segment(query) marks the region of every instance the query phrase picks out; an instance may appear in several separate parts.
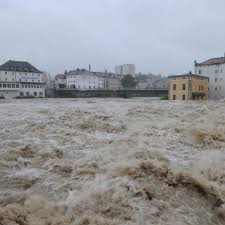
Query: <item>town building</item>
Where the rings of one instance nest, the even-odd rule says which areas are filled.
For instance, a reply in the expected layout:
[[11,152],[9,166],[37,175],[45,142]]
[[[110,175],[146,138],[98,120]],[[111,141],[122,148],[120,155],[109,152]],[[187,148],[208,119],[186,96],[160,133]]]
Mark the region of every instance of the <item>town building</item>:
[[94,73],[84,69],[78,69],[71,71],[66,74],[67,86],[69,88],[71,88],[81,90],[89,90],[100,89],[104,89],[105,87],[105,79],[101,77],[94,75]]
[[209,77],[209,99],[220,99],[225,98],[225,54],[224,57],[216,58],[212,58],[201,63],[197,63],[195,60],[195,73],[201,75],[203,75]]
[[154,81],[152,85],[154,87],[152,88],[159,89],[168,89],[168,78],[166,77],[162,77],[161,79],[157,80]]
[[39,70],[27,62],[17,61],[13,61],[11,60],[7,62],[0,66],[0,96],[2,96],[6,98],[11,98],[19,96],[28,96],[41,97],[45,97],[45,89],[46,81],[43,73]]
[[121,65],[115,66],[115,73],[121,75],[121,76],[130,75],[135,76],[135,65],[133,64],[125,64]]
[[143,82],[139,81],[137,84],[137,88],[141,90],[145,90],[150,89],[152,88],[150,84],[148,82],[144,82],[143,80]]
[[118,90],[122,89],[122,84],[120,79],[114,78],[106,78],[106,89],[111,90]]
[[66,75],[64,74],[59,74],[55,76],[55,83],[54,84],[56,89],[65,88],[67,87],[67,82]]
[[181,75],[169,76],[169,100],[207,100],[208,98],[208,85],[209,81],[208,77],[192,74],[183,74],[185,75]]

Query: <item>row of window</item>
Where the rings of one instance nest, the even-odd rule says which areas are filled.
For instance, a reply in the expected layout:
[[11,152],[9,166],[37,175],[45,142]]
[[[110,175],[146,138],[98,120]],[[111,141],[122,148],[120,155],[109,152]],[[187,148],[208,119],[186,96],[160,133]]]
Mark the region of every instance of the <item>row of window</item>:
[[[0,88],[18,88],[21,86],[17,83],[18,84],[11,83],[0,83]],[[45,86],[43,85],[22,85],[22,88],[45,88]]]
[[22,88],[43,88],[46,86],[42,85],[30,85],[24,84],[23,83]]
[[[220,71],[218,70],[219,69],[215,70],[215,74],[218,74],[220,72],[221,73],[223,72],[222,68]],[[202,74],[202,70],[200,70],[197,72],[201,75]]]
[[[202,96],[197,96],[196,95],[195,100],[202,100],[205,98]],[[182,95],[182,100],[186,100],[186,95]],[[173,95],[173,100],[176,100],[176,95]]]
[[24,94],[24,92],[20,92],[20,96],[34,96],[38,97],[36,96],[43,97],[43,92],[38,92],[40,93],[34,92],[33,93],[33,94],[29,92],[25,92]]
[[[182,100],[185,100],[186,98],[186,96],[184,95],[182,95]],[[173,95],[173,100],[176,100],[176,95]]]
[[[10,74],[14,75],[16,73],[14,71],[10,72],[5,71],[5,75],[12,73]],[[25,77],[27,74],[28,73],[24,73]],[[32,76],[36,75],[37,74],[32,74]],[[22,75],[22,73],[19,73],[19,75]],[[40,76],[40,74],[37,75]],[[28,75],[30,75],[29,73]]]
[[94,86],[93,88],[92,86],[86,87],[87,86],[82,87],[78,85],[79,86],[74,85],[70,85],[70,88],[74,88],[75,90],[75,88],[79,89],[83,88],[81,89],[99,89],[99,87]]
[[[15,79],[13,78],[10,80],[11,79],[8,80],[8,78],[6,78],[2,80],[3,82],[3,80],[6,81],[15,81]],[[40,80],[36,81],[33,80],[35,79],[32,79],[32,82],[37,82],[40,83],[41,81]],[[23,82],[28,82],[28,80],[27,79],[23,79]],[[22,79],[19,79],[20,82],[22,82]],[[1,77],[0,80],[1,81]],[[31,82],[31,81],[30,80],[30,82]]]
[[[218,89],[219,88],[215,87],[215,91],[217,91]],[[220,86],[219,90],[220,90],[222,89]]]
[[19,88],[19,84],[3,83],[4,84],[0,83],[0,88]]
[[[177,85],[175,84],[173,84],[173,91],[176,91],[177,87]],[[186,84],[182,84],[182,90],[186,90]]]
[[[199,91],[203,91],[204,90],[204,86],[203,85],[199,85]],[[182,90],[185,91],[186,89],[186,84],[182,84]],[[175,84],[173,84],[173,91],[176,91],[177,87],[177,85]]]

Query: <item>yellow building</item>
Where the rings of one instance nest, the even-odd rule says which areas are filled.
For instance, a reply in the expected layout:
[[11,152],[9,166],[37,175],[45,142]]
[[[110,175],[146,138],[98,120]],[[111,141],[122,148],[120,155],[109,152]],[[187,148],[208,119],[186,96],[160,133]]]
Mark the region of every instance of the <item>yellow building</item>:
[[208,98],[208,88],[209,78],[207,77],[202,76],[193,74],[183,74],[185,75],[181,75],[169,76],[169,100],[207,100]]

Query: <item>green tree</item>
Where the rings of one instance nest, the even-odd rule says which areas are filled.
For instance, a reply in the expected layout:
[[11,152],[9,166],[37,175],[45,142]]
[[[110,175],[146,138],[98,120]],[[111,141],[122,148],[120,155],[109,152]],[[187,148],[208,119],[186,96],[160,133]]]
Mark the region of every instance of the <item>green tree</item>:
[[122,86],[125,88],[135,88],[137,83],[135,79],[132,75],[126,75],[122,78],[121,83],[122,81]]

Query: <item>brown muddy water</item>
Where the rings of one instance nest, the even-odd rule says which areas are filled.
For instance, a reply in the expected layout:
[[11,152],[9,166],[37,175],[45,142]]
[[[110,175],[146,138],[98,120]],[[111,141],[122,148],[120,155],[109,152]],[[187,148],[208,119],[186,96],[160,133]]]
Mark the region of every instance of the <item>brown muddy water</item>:
[[174,102],[148,98],[126,99],[64,99],[34,100],[0,100],[0,225],[135,225],[200,225],[225,224],[225,101],[209,102]]

